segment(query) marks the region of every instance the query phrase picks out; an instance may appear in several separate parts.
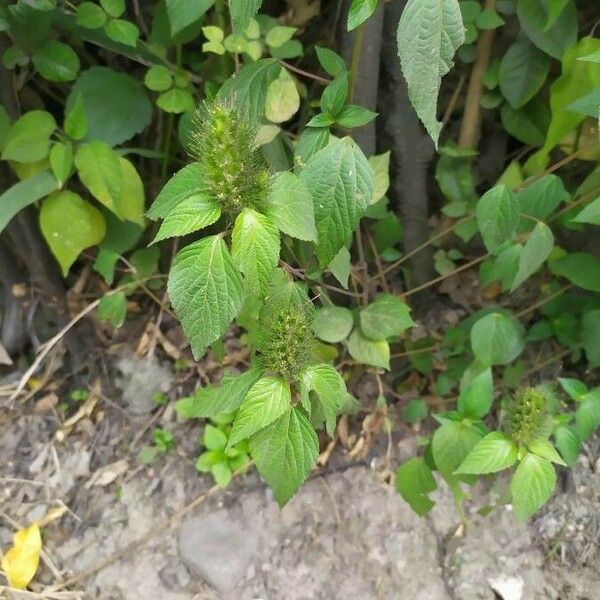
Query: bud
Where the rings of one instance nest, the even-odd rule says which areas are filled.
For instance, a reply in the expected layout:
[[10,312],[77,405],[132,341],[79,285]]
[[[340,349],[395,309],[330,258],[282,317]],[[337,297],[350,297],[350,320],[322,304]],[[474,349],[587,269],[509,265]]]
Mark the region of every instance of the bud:
[[552,424],[551,409],[552,400],[549,396],[547,387],[539,386],[518,389],[514,398],[508,405],[506,417],[506,426],[509,434],[518,445],[527,445],[536,440],[547,440],[551,431]]

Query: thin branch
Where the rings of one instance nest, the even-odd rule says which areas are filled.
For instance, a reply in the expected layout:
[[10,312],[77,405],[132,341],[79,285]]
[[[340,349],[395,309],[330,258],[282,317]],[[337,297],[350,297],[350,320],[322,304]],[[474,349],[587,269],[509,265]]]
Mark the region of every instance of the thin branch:
[[304,70],[289,63],[283,60],[279,60],[279,63],[284,66],[291,71],[292,71],[307,78],[311,79],[325,86],[332,82],[331,80],[309,72]]

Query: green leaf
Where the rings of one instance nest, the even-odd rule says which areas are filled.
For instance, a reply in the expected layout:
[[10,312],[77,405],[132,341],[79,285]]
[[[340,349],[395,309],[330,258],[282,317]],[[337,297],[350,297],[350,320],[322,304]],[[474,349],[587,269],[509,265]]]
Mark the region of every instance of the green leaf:
[[316,46],[315,49],[319,62],[323,69],[332,77],[336,78],[347,72],[347,67],[344,59],[332,50],[327,48]]
[[245,208],[236,219],[232,234],[232,256],[235,263],[245,277],[244,282],[248,294],[263,298],[278,262],[280,251],[280,243],[279,232],[270,218],[250,208]]
[[171,113],[178,114],[188,112],[193,110],[195,106],[195,101],[193,95],[188,90],[177,88],[173,88],[160,94],[156,102],[157,106],[167,113]]
[[581,402],[586,394],[589,392],[588,387],[582,382],[576,379],[572,378],[558,378],[558,382],[566,393],[568,394],[570,398],[577,402]]
[[0,232],[3,230],[14,215],[27,206],[46,196],[57,189],[58,185],[56,180],[49,171],[42,171],[34,175],[17,183],[3,192],[0,196]]
[[346,246],[343,246],[331,261],[328,266],[329,269],[338,282],[346,289],[348,288],[348,282],[351,270],[351,258],[350,253]]
[[116,293],[105,295],[101,300],[98,306],[97,311],[98,317],[100,321],[104,321],[109,323],[116,329],[120,328],[123,324],[125,320],[127,311],[127,300],[124,292],[116,292]]
[[551,270],[554,274],[565,278],[577,286],[588,291],[600,292],[600,259],[590,254],[578,252],[568,254],[550,263]]
[[213,464],[211,468],[211,472],[218,487],[222,488],[226,488],[230,482],[232,477],[232,472],[227,462],[220,461]]
[[174,308],[181,322],[186,335],[190,341],[193,353],[196,359],[200,358],[208,346],[222,335],[241,308],[245,299],[243,281],[221,236],[211,236],[189,245],[180,251],[176,256],[169,276],[168,293]]
[[208,25],[202,28],[202,32],[208,41],[220,43],[224,41],[224,31],[220,27]]
[[501,108],[501,119],[502,125],[511,136],[520,141],[526,144],[534,146],[543,146],[550,121],[550,112],[545,101],[538,95],[533,98],[529,103],[520,109],[514,109],[507,103],[503,104]]
[[99,141],[94,141],[78,147],[74,160],[80,180],[95,198],[118,216],[120,216],[118,205],[123,185],[123,174],[120,162],[120,156],[106,143]]
[[210,424],[207,424],[204,429],[202,439],[202,443],[208,450],[224,450],[228,443],[227,435],[220,429]]
[[[167,238],[177,236],[183,236],[195,232],[216,222],[221,217],[221,209],[219,204],[210,194],[208,190],[197,187],[193,194],[182,200],[167,214],[153,242],[154,243]],[[200,182],[195,180],[194,185],[199,186]]]
[[528,444],[527,447],[530,452],[536,455],[563,466],[567,466],[552,444],[549,441],[537,439]]
[[350,129],[363,126],[369,123],[377,117],[377,113],[356,105],[348,105],[343,108],[335,118],[335,122],[341,127],[346,129]]
[[396,490],[400,493],[403,498],[419,516],[423,516],[429,512],[435,504],[427,495],[437,489],[437,484],[430,469],[423,458],[414,457],[403,464],[396,470]]
[[229,0],[229,6],[234,28],[235,29],[241,32],[245,30],[258,12],[262,3],[262,0]]
[[100,4],[102,7],[111,17],[116,18],[120,17],[125,11],[125,0],[100,0]]
[[270,29],[265,37],[265,42],[269,47],[278,48],[290,40],[293,36],[297,29],[294,27],[276,25]]
[[354,323],[352,312],[347,308],[335,306],[326,306],[315,311],[313,326],[314,333],[320,339],[329,343],[335,343],[340,342],[347,338],[351,331]]
[[85,114],[82,98],[79,94],[71,105],[65,117],[64,125],[65,133],[74,140],[80,140],[86,135],[88,127],[87,118]]
[[488,368],[472,379],[466,387],[461,387],[461,391],[458,399],[457,410],[463,415],[469,418],[477,420],[485,417],[491,408],[493,397],[493,381],[491,368]]
[[112,19],[105,25],[104,30],[108,38],[118,43],[135,48],[140,34],[138,27],[135,24],[123,19]]
[[30,163],[39,161],[47,157],[50,149],[50,137],[56,128],[56,122],[50,113],[39,110],[35,110],[26,113],[11,125],[5,140],[1,158],[5,160],[11,160],[23,163]]
[[248,117],[251,121],[258,122],[264,116],[267,91],[271,83],[278,77],[282,67],[275,59],[261,59],[246,65],[237,73],[236,77],[229,78],[220,89],[218,95],[219,99],[235,103],[242,111],[246,112]]
[[348,351],[352,357],[360,363],[367,365],[389,369],[390,367],[390,350],[388,342],[384,340],[374,341],[364,336],[357,327],[351,334],[347,342]]
[[63,185],[70,175],[73,164],[73,150],[70,143],[62,143],[58,142],[50,149],[49,159],[53,174],[56,178],[61,186]]
[[386,152],[386,153],[369,157],[368,161],[374,173],[374,186],[373,195],[369,203],[371,205],[375,204],[384,197],[388,190],[390,185],[389,168],[391,151]]
[[416,325],[410,315],[410,307],[402,300],[398,297],[391,294],[383,294],[378,296],[376,300],[360,311],[360,323],[362,331],[367,337],[375,340],[379,340],[399,335],[409,328]]
[[595,368],[600,366],[600,309],[595,309],[587,311],[583,314],[581,323],[582,327],[582,341],[587,360],[591,368]]
[[93,2],[83,2],[77,7],[76,18],[76,23],[80,26],[89,29],[97,29],[104,26],[107,21],[107,17],[102,8]]
[[462,463],[483,436],[482,432],[479,429],[461,422],[450,422],[443,425],[436,430],[432,439],[432,452],[435,463],[440,472],[445,476],[451,476]]
[[574,222],[581,223],[585,223],[597,225],[600,225],[600,196],[598,198],[586,206],[584,208],[573,220]]
[[318,456],[318,440],[314,430],[302,409],[296,407],[290,409],[276,421],[250,438],[250,451],[259,472],[271,487],[280,506],[284,505],[294,494],[307,477],[315,463]]
[[364,213],[373,194],[373,172],[367,160],[357,145],[349,138],[344,138],[329,145],[312,156],[302,171],[300,176],[306,185],[313,198],[319,243],[316,248],[316,254],[321,267],[328,265],[342,247],[346,245]]
[[150,208],[146,213],[149,218],[154,220],[167,217],[179,204],[185,201],[193,201],[194,197],[199,203],[206,194],[205,189],[202,183],[203,179],[203,175],[200,167],[200,163],[195,162],[188,165],[173,175],[166,183]]
[[297,176],[290,172],[279,172],[272,178],[266,205],[264,210],[266,215],[273,221],[280,231],[297,239],[316,242],[317,236],[312,198],[304,182]]
[[550,58],[531,43],[524,37],[519,37],[506,52],[500,63],[499,80],[500,90],[508,102],[516,109],[520,108],[529,102],[540,90],[547,78],[550,67]]
[[[516,197],[519,204],[521,214],[529,216],[536,220],[544,220],[551,216],[561,203],[565,203],[569,201],[571,197],[569,193],[565,190],[564,184],[560,178],[552,174],[548,174],[528,185],[524,189],[518,193]],[[519,232],[532,230],[535,221],[522,217],[519,227]]]
[[588,439],[596,430],[600,425],[600,399],[593,397],[589,399],[583,399],[576,410],[575,416],[576,430],[581,440],[584,441]]
[[297,87],[295,82],[286,69],[281,69],[279,77],[270,83],[268,87],[265,102],[265,117],[273,123],[282,123],[292,118],[300,108],[300,98]]
[[494,10],[489,10],[485,9],[480,12],[477,16],[475,22],[476,27],[481,30],[493,30],[505,24],[504,19]]
[[103,141],[113,146],[128,140],[145,129],[150,123],[152,115],[152,106],[141,82],[125,74],[106,67],[95,66],[82,73],[72,87],[66,103],[68,113],[80,95],[88,124],[87,139]]
[[548,7],[548,18],[545,27],[546,31],[551,28],[568,4],[572,2],[572,0],[550,0]]
[[321,97],[321,109],[326,115],[334,117],[339,114],[345,104],[348,92],[348,74],[344,72],[342,75],[334,79],[324,90]]
[[549,227],[540,221],[535,226],[523,248],[519,260],[519,264],[517,273],[512,283],[510,290],[512,292],[541,267],[551,253],[554,246],[554,237]]
[[61,266],[63,276],[67,276],[71,266],[84,249],[99,243],[105,235],[105,222],[103,216],[97,209],[74,192],[66,191],[54,192],[44,200],[40,212],[40,228],[53,254]]
[[215,0],[166,0],[167,13],[171,31],[171,35],[174,36],[193,23],[202,17],[207,11],[214,4]]
[[175,409],[179,416],[186,418],[212,418],[224,413],[233,412],[239,408],[251,387],[262,377],[262,371],[254,368],[238,376],[227,378],[219,385],[200,388],[193,396],[179,400],[175,405]]
[[455,472],[455,474],[472,474],[474,475],[495,473],[511,467],[517,460],[518,448],[514,441],[511,438],[500,432],[493,432],[488,434],[476,444]]
[[578,26],[576,6],[570,2],[558,16],[550,28],[546,27],[548,20],[549,6],[553,0],[518,0],[517,11],[522,30],[537,47],[554,58],[560,60],[568,49],[576,43]]
[[501,313],[490,313],[478,320],[472,327],[470,336],[473,353],[481,365],[490,366],[501,364],[508,364],[522,353],[524,346],[524,329],[518,320],[511,316]]
[[347,393],[346,385],[342,377],[332,366],[325,364],[308,366],[302,376],[301,385],[301,397],[308,398],[309,391],[314,391],[318,396],[325,419],[327,433],[332,437],[335,431],[336,419],[340,411]]
[[365,22],[375,11],[379,0],[353,0],[348,12],[347,27],[348,31],[351,31],[355,29]]
[[145,226],[144,212],[145,206],[145,193],[143,184],[139,174],[133,165],[130,161],[120,156],[119,160],[122,176],[122,184],[121,191],[116,204],[119,217],[136,223],[143,227]]
[[574,465],[578,458],[581,451],[582,444],[578,434],[572,426],[561,425],[554,433],[555,443],[559,451],[567,466],[571,466]]
[[416,423],[421,421],[427,417],[429,413],[429,408],[426,401],[422,399],[415,399],[410,401],[402,410],[401,415],[402,420],[408,423]]
[[442,77],[452,68],[454,52],[464,43],[465,33],[458,0],[408,0],[401,17],[397,33],[398,48],[403,74],[407,82],[409,98],[419,117],[436,145],[438,140],[442,125],[437,119],[437,101]]
[[492,254],[503,244],[514,237],[519,223],[519,204],[513,192],[505,184],[498,184],[483,195],[477,203],[476,210],[477,224],[487,250]]
[[554,490],[556,482],[556,472],[551,462],[533,454],[527,454],[516,469],[511,481],[512,502],[516,517],[523,522],[530,517],[550,498]]
[[57,82],[64,82],[71,81],[75,79],[80,68],[80,62],[78,57],[74,50],[69,46],[56,40],[49,40],[34,50],[32,57],[32,61],[37,71],[47,80]]

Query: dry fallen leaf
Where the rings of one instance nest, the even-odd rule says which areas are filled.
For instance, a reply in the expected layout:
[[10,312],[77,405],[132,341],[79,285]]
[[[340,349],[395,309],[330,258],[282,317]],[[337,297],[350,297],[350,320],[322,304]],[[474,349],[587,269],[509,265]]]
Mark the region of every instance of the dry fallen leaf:
[[27,527],[16,532],[13,538],[13,546],[3,555],[1,563],[4,571],[6,575],[10,586],[17,589],[25,589],[29,584],[33,578],[39,565],[42,543],[39,525],[35,523]]

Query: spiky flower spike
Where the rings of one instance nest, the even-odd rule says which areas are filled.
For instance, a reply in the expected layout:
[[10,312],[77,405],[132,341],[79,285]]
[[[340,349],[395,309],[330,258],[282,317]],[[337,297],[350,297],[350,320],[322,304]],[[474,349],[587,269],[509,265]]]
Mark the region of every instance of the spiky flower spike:
[[507,408],[506,425],[510,436],[520,445],[527,445],[536,440],[546,440],[550,433],[552,424],[550,400],[547,389],[541,386],[519,389]]
[[280,376],[288,382],[297,382],[311,359],[315,344],[315,339],[312,326],[312,304],[307,307],[296,304],[292,304],[280,310],[272,312],[265,318],[261,319],[260,328],[257,344],[257,360],[268,371]]
[[261,152],[255,145],[256,126],[231,104],[216,100],[211,102],[205,102],[198,110],[194,117],[194,132],[191,137],[190,154],[201,164],[205,182],[224,211],[234,216],[247,207],[260,209],[266,197],[270,173]]

